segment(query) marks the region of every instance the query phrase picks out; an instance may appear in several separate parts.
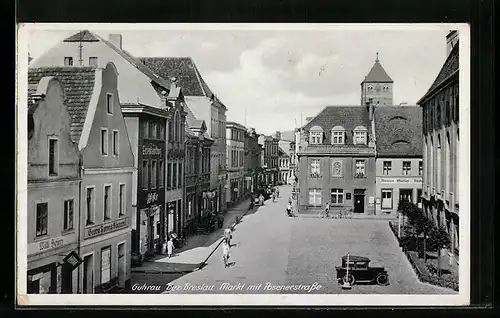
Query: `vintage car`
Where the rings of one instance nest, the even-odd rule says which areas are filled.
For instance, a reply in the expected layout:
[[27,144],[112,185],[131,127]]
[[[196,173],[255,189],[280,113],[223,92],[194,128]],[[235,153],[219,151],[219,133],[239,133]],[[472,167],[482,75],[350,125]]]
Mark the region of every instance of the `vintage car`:
[[[375,283],[382,286],[389,285],[389,277],[387,272],[384,267],[369,267],[370,258],[359,256],[350,255],[342,257],[342,266],[336,266],[337,276],[337,280],[341,283],[349,282],[351,286],[358,282],[369,283]],[[347,262],[349,257],[349,263]]]

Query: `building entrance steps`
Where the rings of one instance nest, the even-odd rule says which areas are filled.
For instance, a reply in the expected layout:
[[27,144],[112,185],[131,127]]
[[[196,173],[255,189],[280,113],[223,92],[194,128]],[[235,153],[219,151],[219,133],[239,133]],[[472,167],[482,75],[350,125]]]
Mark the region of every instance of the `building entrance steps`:
[[258,207],[254,207],[254,209],[249,211],[248,208],[250,203],[250,199],[246,199],[232,208],[228,209],[224,217],[224,224],[222,228],[217,228],[214,232],[207,234],[194,235],[187,238],[185,246],[174,250],[174,254],[170,258],[164,255],[157,255],[150,261],[144,263],[140,266],[131,268],[132,272],[142,273],[146,272],[151,273],[182,273],[191,272],[199,268],[207,258],[218,246],[222,239],[224,230],[228,227],[232,227],[236,224],[236,219],[248,214],[254,213]]

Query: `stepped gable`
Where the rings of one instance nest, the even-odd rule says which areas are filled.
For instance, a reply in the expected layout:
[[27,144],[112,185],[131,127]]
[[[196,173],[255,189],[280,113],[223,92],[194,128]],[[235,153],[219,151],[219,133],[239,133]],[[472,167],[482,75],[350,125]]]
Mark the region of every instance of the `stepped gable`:
[[38,84],[43,77],[50,76],[57,78],[63,85],[65,92],[65,104],[72,119],[71,130],[71,136],[74,142],[79,142],[91,98],[93,93],[95,80],[96,67],[86,66],[88,67],[51,67],[29,68],[28,73],[28,104],[33,95],[37,90],[33,91],[33,87]]
[[417,106],[381,106],[375,108],[374,115],[377,152],[378,156],[417,157],[422,157],[423,142],[422,121],[422,109]]

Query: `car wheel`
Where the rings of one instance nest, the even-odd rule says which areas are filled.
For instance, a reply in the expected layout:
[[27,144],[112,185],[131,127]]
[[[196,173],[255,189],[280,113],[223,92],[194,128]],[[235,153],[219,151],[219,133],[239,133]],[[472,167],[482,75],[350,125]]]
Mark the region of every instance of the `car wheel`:
[[349,274],[344,276],[342,282],[343,280],[343,283],[349,282],[350,285],[354,285],[355,283],[355,277],[351,274]]
[[387,286],[389,283],[389,278],[387,274],[380,273],[376,278],[376,281],[378,285],[383,286]]

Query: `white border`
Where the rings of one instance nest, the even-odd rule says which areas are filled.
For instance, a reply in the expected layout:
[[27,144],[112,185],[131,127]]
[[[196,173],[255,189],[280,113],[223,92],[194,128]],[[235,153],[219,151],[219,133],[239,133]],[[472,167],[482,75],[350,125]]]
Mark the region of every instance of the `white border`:
[[[250,305],[273,306],[279,305],[302,306],[315,306],[319,305],[334,306],[346,305],[367,306],[384,306],[406,305],[410,306],[467,305],[470,300],[470,284],[469,280],[470,262],[470,227],[470,180],[469,171],[466,167],[470,167],[470,125],[469,121],[470,111],[470,30],[467,24],[446,23],[440,24],[287,24],[105,24],[62,24],[58,23],[44,24],[22,24],[18,26],[17,59],[17,96],[19,105],[27,105],[27,73],[28,47],[28,30],[80,30],[86,28],[105,31],[122,30],[147,30],[229,31],[245,30],[262,31],[310,31],[323,32],[337,30],[363,31],[367,29],[374,30],[408,30],[417,31],[458,29],[460,38],[460,134],[460,151],[459,164],[461,168],[459,176],[460,198],[460,263],[459,275],[460,283],[460,293],[456,295],[359,295],[338,294],[318,295],[203,295],[128,295],[70,295],[64,294],[26,295],[27,235],[17,235],[17,299],[19,305],[118,305],[122,304],[150,306],[155,305]],[[27,142],[17,142],[17,194],[18,198],[17,233],[26,233],[27,217]],[[17,140],[27,140],[27,107],[17,107]]]

